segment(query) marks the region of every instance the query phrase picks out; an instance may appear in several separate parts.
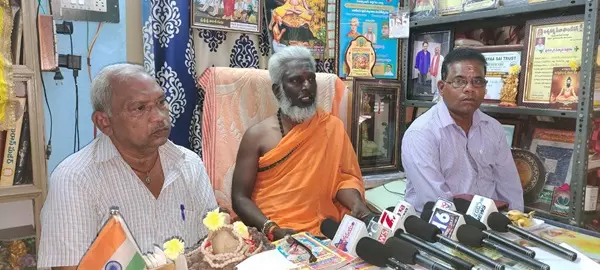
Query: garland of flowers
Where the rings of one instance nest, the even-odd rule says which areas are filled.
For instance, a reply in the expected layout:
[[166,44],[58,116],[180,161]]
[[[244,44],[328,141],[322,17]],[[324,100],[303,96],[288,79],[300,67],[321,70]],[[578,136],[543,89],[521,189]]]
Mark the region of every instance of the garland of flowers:
[[203,220],[204,225],[211,231],[213,235],[221,231],[231,231],[238,240],[238,244],[236,248],[233,252],[221,254],[214,254],[211,242],[211,234],[203,241],[200,247],[200,251],[204,255],[204,259],[212,268],[222,268],[232,263],[239,262],[250,256],[254,255],[262,251],[263,247],[262,242],[259,242],[257,247],[255,242],[251,237],[245,224],[239,221],[232,224],[225,224],[226,217],[224,213],[219,212],[218,208],[207,213],[207,215]]

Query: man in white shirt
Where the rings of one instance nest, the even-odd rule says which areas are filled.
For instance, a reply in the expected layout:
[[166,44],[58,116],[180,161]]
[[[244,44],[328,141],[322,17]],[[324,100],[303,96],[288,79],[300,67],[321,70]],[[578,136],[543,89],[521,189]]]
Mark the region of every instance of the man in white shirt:
[[160,245],[168,238],[178,236],[183,238],[187,247],[191,247],[206,235],[207,231],[202,224],[202,219],[206,212],[215,209],[217,205],[205,168],[200,158],[194,153],[169,141],[170,127],[169,109],[163,89],[158,85],[153,77],[144,72],[143,67],[129,64],[118,64],[104,68],[92,82],[91,97],[94,111],[91,119],[102,134],[83,149],[62,161],[54,171],[48,184],[49,188],[48,195],[41,214],[41,236],[37,266],[58,269],[75,269],[109,216],[110,207],[117,206],[142,252],[152,251],[154,243]]

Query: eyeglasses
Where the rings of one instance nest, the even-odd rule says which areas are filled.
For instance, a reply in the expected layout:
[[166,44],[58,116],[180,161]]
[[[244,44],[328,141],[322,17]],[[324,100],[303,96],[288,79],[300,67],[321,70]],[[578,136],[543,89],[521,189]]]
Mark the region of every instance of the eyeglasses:
[[[469,82],[468,80],[461,78],[454,78],[453,80],[449,81],[444,81],[449,84],[454,88],[459,89],[466,87]],[[488,81],[483,78],[475,78],[471,80],[471,82],[472,86],[478,88],[482,88],[486,86],[488,82]]]
[[296,247],[296,246],[299,247],[305,251],[309,256],[309,263],[315,263],[317,260],[316,256],[312,253],[311,249],[309,248],[298,240],[293,237],[289,235],[287,235],[285,241],[286,239],[287,244],[289,244],[291,248]]

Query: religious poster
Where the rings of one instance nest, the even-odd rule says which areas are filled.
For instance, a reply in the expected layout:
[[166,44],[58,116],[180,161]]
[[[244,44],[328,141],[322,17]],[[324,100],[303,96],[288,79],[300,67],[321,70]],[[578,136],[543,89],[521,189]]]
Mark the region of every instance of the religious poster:
[[256,0],[192,0],[192,27],[195,28],[254,33],[260,33],[261,18],[262,10],[262,1]]
[[289,46],[302,46],[310,49],[313,55],[317,59],[330,58],[335,56],[325,53],[330,35],[333,39],[335,28],[328,32],[327,26],[328,22],[327,10],[330,5],[331,0],[266,0],[267,17],[269,22],[268,28],[272,37],[271,45],[274,52],[278,52],[282,48]]
[[372,42],[367,39],[364,36],[360,35],[350,42],[350,45],[349,45],[345,55],[346,61],[346,67],[348,67],[349,71],[348,77],[373,77],[372,71],[374,66],[376,62],[376,57]]
[[375,78],[394,79],[398,79],[398,62],[400,57],[398,53],[398,40],[389,37],[389,13],[397,10],[398,6],[398,0],[347,0],[340,2],[338,7],[339,17],[338,27],[339,31],[338,70],[338,76],[343,78],[349,76],[349,70],[346,64],[345,53],[352,40],[361,34],[372,43],[375,50],[376,58],[376,62],[372,72]]
[[583,38],[583,28],[584,24],[581,16],[564,17],[538,20],[527,23],[527,29],[529,37],[526,40],[527,57],[521,62],[525,72],[521,72],[522,90],[522,96],[519,101],[521,105],[540,107],[549,107],[551,102],[552,94],[552,86],[555,67],[569,67],[571,63],[581,63]]
[[553,70],[553,74],[552,78],[550,103],[556,108],[561,109],[576,109],[578,100],[579,80],[579,71],[574,70],[570,67],[555,67]]

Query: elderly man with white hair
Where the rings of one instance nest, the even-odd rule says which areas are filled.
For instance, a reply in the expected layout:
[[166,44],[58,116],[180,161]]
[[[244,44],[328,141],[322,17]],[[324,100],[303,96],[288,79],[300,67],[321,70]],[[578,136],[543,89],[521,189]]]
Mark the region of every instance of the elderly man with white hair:
[[279,102],[279,110],[276,114],[251,127],[245,132],[240,145],[232,182],[232,207],[244,223],[258,228],[272,240],[279,239],[295,232],[306,231],[317,236],[321,235],[320,224],[326,218],[333,218],[339,222],[345,213],[361,218],[371,214],[364,201],[364,188],[360,169],[351,143],[346,133],[341,120],[319,109],[316,104],[317,91],[315,62],[309,50],[303,47],[289,46],[274,54],[269,60],[268,67],[272,83],[272,90]]
[[91,97],[93,107],[92,122],[103,133],[81,150],[64,159],[56,168],[50,177],[48,195],[41,214],[41,235],[38,264],[41,268],[50,267],[57,269],[75,269],[109,216],[109,208],[117,206],[143,253],[152,251],[154,244],[161,244],[167,239],[174,236],[182,237],[189,246],[193,245],[208,234],[201,221],[207,211],[218,207],[204,166],[198,155],[168,140],[171,126],[165,93],[152,76],[148,75],[141,66],[129,64],[118,64],[105,67],[92,82]]

